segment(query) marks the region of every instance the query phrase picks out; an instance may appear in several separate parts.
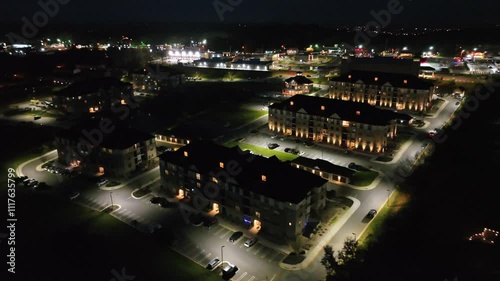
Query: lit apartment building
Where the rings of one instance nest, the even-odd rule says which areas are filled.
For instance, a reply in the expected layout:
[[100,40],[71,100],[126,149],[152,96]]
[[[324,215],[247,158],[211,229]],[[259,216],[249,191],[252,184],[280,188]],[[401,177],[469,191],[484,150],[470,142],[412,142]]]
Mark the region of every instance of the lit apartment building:
[[329,97],[333,99],[340,99],[346,101],[351,101],[367,103],[371,105],[406,111],[419,112],[425,112],[430,109],[432,97],[435,92],[435,88],[432,82],[417,77],[412,75],[400,74],[379,73],[373,72],[353,71],[339,77],[331,78],[330,81]]
[[276,133],[288,135],[350,149],[357,149],[368,152],[381,153],[385,151],[388,141],[397,135],[397,122],[411,120],[410,116],[392,111],[378,108],[369,104],[303,95],[296,95],[284,101],[269,106],[268,125],[269,130]]
[[307,94],[311,92],[313,88],[313,81],[312,81],[304,76],[303,76],[301,72],[297,72],[297,74],[295,77],[291,77],[285,80],[285,84],[283,89],[282,90],[283,95],[288,96],[293,96],[299,94]]
[[110,77],[105,77],[103,78],[89,79],[75,82],[53,94],[52,100],[55,107],[67,112],[78,113],[92,113],[111,110],[113,104],[119,103],[123,105],[133,101],[133,93],[132,84],[121,82],[119,79]]
[[174,152],[167,152],[159,156],[162,185],[172,193],[189,200],[201,196],[208,199],[200,211],[214,212],[250,228],[254,228],[261,233],[278,240],[293,241],[300,236],[312,213],[317,214],[326,206],[326,186],[327,180],[303,170],[296,169],[288,163],[282,162],[275,157],[269,158],[254,155],[237,147],[229,148],[210,143],[198,141],[194,141]]
[[58,132],[54,143],[58,153],[58,162],[64,165],[76,167],[82,171],[82,173],[93,176],[105,175],[114,178],[126,178],[138,172],[155,167],[158,163],[156,152],[156,146],[155,137],[156,136],[123,126],[106,118],[101,119],[94,119],[85,121],[68,129],[62,130]]

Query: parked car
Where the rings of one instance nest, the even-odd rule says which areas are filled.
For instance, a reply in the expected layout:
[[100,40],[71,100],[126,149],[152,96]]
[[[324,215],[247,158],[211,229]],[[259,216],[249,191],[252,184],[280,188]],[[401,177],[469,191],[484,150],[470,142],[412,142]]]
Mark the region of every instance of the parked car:
[[377,213],[377,210],[373,209],[371,209],[366,216],[368,219],[373,219]]
[[233,275],[238,271],[238,267],[237,266],[232,264],[227,264],[223,269],[223,276],[229,276]]
[[239,231],[235,232],[229,237],[229,242],[234,242],[241,238],[243,236],[243,232]]
[[219,258],[215,258],[213,259],[207,264],[206,268],[210,270],[212,270],[216,268],[221,264],[221,260]]
[[99,187],[105,185],[109,182],[109,180],[105,178],[102,178],[98,180],[97,183],[97,184]]
[[250,247],[254,245],[257,241],[257,239],[252,237],[252,238],[247,239],[244,244],[245,247]]
[[269,143],[268,146],[269,149],[274,149],[280,146],[278,145],[280,144],[274,143]]

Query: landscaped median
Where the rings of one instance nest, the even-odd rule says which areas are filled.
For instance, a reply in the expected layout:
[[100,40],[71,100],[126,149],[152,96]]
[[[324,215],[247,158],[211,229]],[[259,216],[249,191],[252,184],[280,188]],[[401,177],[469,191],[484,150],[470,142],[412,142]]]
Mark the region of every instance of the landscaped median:
[[276,156],[279,160],[284,161],[290,161],[295,159],[299,157],[299,156],[292,154],[261,147],[250,144],[238,142],[236,141],[231,141],[225,144],[226,147],[232,147],[239,146],[243,151],[248,150],[252,152],[257,155],[260,155],[264,157],[269,157]]
[[362,187],[369,186],[379,175],[379,173],[375,171],[357,171],[353,176],[350,183],[351,185],[356,186]]

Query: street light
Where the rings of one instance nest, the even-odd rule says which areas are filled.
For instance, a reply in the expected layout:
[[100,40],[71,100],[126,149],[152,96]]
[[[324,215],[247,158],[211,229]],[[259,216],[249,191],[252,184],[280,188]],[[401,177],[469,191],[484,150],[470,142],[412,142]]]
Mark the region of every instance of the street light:
[[114,192],[110,192],[111,206],[111,210],[113,210],[113,204],[112,193]]
[[354,235],[354,240],[356,241],[357,240],[357,236],[356,233],[353,232],[352,234]]
[[[221,248],[221,264],[223,265],[224,260],[223,259],[223,248],[226,246],[222,245]],[[223,266],[222,267],[223,269]]]

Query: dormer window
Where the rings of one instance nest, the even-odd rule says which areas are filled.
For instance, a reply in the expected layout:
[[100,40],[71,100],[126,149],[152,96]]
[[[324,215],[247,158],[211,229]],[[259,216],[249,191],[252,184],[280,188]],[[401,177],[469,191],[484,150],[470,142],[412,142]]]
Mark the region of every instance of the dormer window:
[[261,178],[262,181],[265,182],[266,182],[267,179],[265,175],[262,175]]
[[188,152],[186,151],[184,151],[184,156],[187,157],[188,157]]

